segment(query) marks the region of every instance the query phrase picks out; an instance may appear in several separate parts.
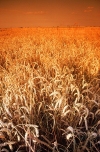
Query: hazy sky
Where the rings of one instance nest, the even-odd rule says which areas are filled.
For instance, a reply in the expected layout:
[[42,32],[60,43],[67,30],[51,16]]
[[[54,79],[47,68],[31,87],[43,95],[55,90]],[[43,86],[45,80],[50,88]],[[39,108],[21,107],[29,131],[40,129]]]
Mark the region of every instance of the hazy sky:
[[0,28],[5,27],[33,27],[38,26],[43,27],[62,26],[73,25],[75,24],[83,26],[100,26],[100,0],[0,0]]

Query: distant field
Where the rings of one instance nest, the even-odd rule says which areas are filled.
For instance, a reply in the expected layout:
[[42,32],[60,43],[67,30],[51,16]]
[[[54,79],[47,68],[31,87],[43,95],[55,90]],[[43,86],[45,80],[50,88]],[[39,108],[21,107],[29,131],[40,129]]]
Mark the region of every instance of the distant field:
[[92,27],[84,27],[80,28],[24,28],[0,29],[0,151],[14,152],[15,151],[20,152],[24,151],[29,152],[94,152],[99,152],[100,140],[100,28]]

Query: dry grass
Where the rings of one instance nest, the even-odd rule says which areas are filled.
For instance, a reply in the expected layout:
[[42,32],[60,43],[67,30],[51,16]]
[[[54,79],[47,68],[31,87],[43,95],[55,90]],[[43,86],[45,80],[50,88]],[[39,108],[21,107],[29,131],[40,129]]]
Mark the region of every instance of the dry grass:
[[0,29],[0,151],[3,152],[13,151],[20,152],[24,151],[31,152],[39,152],[43,151],[54,152],[99,152],[100,140],[100,52],[100,28],[31,28],[21,28],[17,29]]

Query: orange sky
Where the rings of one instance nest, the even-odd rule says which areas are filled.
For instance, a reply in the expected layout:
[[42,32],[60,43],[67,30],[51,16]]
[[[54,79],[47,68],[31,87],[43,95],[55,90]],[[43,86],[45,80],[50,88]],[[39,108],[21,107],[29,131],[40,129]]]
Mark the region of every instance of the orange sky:
[[44,27],[63,26],[65,27],[69,25],[71,26],[75,24],[82,26],[100,26],[100,0],[0,0],[0,28],[9,27],[37,27],[35,26]]

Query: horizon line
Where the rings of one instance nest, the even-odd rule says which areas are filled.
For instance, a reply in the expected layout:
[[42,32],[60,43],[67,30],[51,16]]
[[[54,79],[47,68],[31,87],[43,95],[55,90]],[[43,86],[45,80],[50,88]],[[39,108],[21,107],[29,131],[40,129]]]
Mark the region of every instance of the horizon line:
[[79,27],[77,28],[82,27],[100,27],[100,25],[98,26],[92,25],[88,26],[84,25],[68,25],[66,26],[25,26],[11,27],[0,27],[0,29],[4,29],[17,28],[71,28],[72,27],[76,28]]

